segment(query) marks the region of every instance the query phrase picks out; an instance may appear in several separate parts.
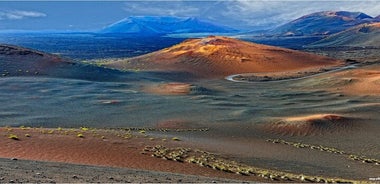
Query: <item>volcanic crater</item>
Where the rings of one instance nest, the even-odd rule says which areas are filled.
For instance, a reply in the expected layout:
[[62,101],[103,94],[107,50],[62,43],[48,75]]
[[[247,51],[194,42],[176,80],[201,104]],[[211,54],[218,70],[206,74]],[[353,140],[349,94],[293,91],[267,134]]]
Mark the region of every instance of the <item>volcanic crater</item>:
[[308,53],[277,47],[258,44],[220,36],[210,36],[205,38],[189,39],[174,46],[145,55],[104,63],[103,66],[125,70],[167,71],[190,73],[196,77],[205,78],[219,78],[234,74],[245,73],[270,72],[274,73],[281,72],[298,73],[304,71],[318,71],[324,68],[334,67],[344,65],[343,61]]

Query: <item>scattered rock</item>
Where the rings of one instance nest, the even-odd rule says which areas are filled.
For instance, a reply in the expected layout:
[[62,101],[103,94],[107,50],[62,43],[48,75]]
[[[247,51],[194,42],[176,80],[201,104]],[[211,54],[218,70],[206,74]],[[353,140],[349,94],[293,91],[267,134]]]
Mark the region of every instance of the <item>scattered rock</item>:
[[[314,182],[318,180],[322,180],[322,178],[288,173],[276,171],[271,170],[261,169],[218,157],[217,155],[204,151],[178,147],[176,148],[168,148],[161,145],[158,145],[153,147],[149,146],[146,147],[142,150],[146,153],[150,153],[153,157],[180,162],[184,162],[196,164],[203,167],[206,167],[225,172],[231,173],[235,173],[240,175],[249,176],[259,176],[269,180],[276,181],[295,181]],[[282,143],[282,140],[275,140],[274,142]],[[307,147],[306,143],[304,147]]]
[[[277,144],[281,144],[293,146],[297,148],[306,148],[321,151],[336,154],[343,155],[347,157],[352,160],[359,161],[363,162],[361,163],[366,163],[371,164],[380,165],[380,160],[369,158],[364,157],[366,156],[360,156],[352,154],[347,153],[343,151],[339,150],[335,148],[322,146],[323,145],[313,145],[296,142],[289,142],[284,140],[278,139],[268,139],[265,141]],[[351,166],[346,166],[349,167]]]

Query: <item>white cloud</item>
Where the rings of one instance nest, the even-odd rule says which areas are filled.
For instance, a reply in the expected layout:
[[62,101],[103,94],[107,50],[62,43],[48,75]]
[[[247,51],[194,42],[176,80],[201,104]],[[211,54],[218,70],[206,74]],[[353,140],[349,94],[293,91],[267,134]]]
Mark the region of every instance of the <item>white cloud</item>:
[[192,16],[196,15],[199,11],[199,7],[194,7],[185,2],[171,2],[159,1],[155,3],[142,1],[138,2],[130,1],[132,2],[126,2],[124,7],[123,8],[128,14],[133,15],[140,15],[161,16]]
[[4,19],[13,20],[18,20],[26,18],[31,18],[46,17],[47,15],[45,13],[33,11],[27,11],[17,10],[14,10],[10,11],[0,11],[0,20]]

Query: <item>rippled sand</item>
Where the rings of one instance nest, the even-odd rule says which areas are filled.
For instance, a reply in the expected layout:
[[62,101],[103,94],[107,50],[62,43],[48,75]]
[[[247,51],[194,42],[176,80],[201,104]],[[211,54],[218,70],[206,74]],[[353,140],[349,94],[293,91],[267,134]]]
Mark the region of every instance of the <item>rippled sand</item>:
[[[181,95],[171,95],[144,91],[144,86],[152,86],[152,81],[108,82],[95,82],[80,80],[48,78],[9,77],[0,79],[2,89],[0,99],[1,103],[6,105],[1,106],[1,125],[19,126],[70,127],[86,126],[91,127],[124,127],[181,128],[197,129],[208,128],[206,132],[193,131],[177,132],[150,132],[151,135],[168,139],[175,136],[182,140],[179,144],[213,152],[248,165],[310,175],[366,180],[379,172],[379,166],[352,160],[335,154],[285,145],[273,144],[265,140],[278,138],[288,141],[333,147],[346,152],[379,160],[378,134],[380,127],[376,113],[380,110],[379,96],[358,96],[298,86],[299,82],[286,82],[275,84],[257,83],[235,83],[223,80],[209,80],[188,83],[203,89],[192,93],[182,93],[182,83],[180,87]],[[162,80],[152,87],[160,87],[171,82]]]
[[284,135],[297,136],[304,136],[319,135],[328,133],[332,133],[342,131],[348,131],[355,127],[354,123],[352,123],[356,121],[352,118],[345,117],[340,115],[332,114],[315,114],[311,115],[298,117],[285,117],[271,123],[263,125],[264,130],[271,133]]

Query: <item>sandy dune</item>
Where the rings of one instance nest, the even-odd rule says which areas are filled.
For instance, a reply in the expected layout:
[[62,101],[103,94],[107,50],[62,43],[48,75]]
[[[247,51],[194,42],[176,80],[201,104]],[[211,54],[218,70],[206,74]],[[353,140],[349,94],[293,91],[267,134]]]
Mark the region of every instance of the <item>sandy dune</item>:
[[187,95],[191,93],[192,85],[187,83],[172,82],[170,83],[154,84],[147,86],[143,86],[143,91],[154,94],[165,95]]
[[299,83],[302,88],[314,88],[318,87],[319,89],[323,89],[334,92],[341,93],[349,95],[362,96],[369,95],[373,96],[380,95],[380,65],[376,64],[375,65],[371,65],[359,68],[343,71],[323,75],[306,80]]
[[379,72],[380,67],[372,67],[374,68],[362,69],[358,69],[346,72],[339,73],[336,77],[339,78],[346,80],[346,84],[342,85],[335,90],[348,94],[355,95],[380,95],[380,70]]
[[341,65],[344,63],[338,60],[316,55],[288,49],[251,43],[225,37],[215,36],[199,39],[190,39],[168,48],[148,54],[120,61],[108,62],[103,66],[114,68],[130,70],[178,71],[187,72],[199,77],[208,78],[218,78],[229,75],[240,73],[265,72],[279,72],[308,70],[313,69],[317,70],[324,68]]
[[304,136],[317,135],[334,132],[345,131],[352,129],[354,125],[352,119],[353,118],[348,118],[340,115],[332,114],[315,114],[311,115],[302,116],[294,117],[286,117],[278,121],[271,123],[263,125],[264,130],[271,133],[284,135],[297,136]]
[[195,84],[180,82],[163,82],[161,83],[148,83],[141,86],[141,89],[143,92],[158,95],[169,95],[173,96],[184,95],[205,95],[214,93],[215,91],[212,90]]

